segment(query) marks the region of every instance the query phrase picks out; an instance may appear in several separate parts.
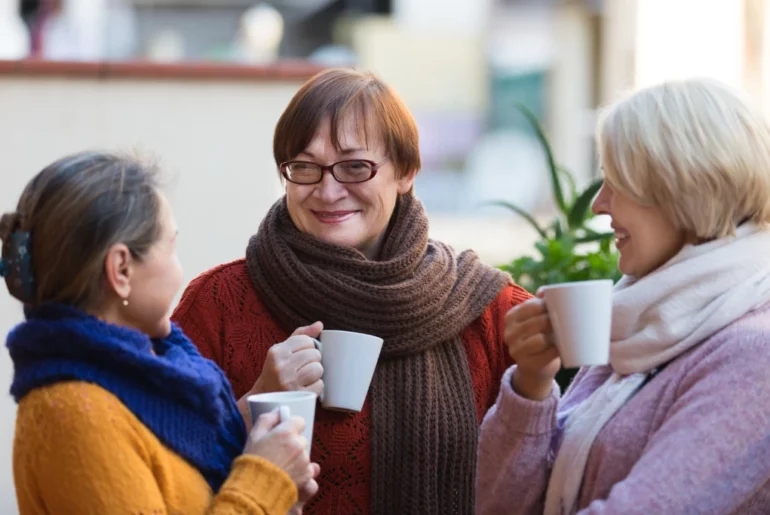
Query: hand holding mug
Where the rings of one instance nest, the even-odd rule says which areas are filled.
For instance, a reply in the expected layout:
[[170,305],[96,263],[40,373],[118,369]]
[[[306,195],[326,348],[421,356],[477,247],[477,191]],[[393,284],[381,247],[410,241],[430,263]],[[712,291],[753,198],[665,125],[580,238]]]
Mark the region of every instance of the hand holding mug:
[[317,464],[312,464],[307,453],[307,440],[303,433],[306,424],[302,417],[290,417],[282,422],[278,411],[261,414],[250,433],[243,453],[258,456],[270,461],[288,474],[300,492],[313,482],[319,471]]
[[532,400],[544,400],[551,392],[552,382],[562,363],[569,368],[608,364],[610,360],[611,327],[612,313],[612,280],[590,280],[542,286],[536,297],[512,309],[506,316],[505,340],[511,357],[519,364],[512,379],[512,385],[517,393]]
[[253,388],[251,393],[257,393],[304,390],[314,392],[318,397],[323,391],[323,382],[321,378],[324,371],[321,362],[321,354],[315,347],[314,339],[319,337],[323,327],[322,322],[317,322],[312,325],[298,328],[286,341],[274,345],[269,349],[263,369]]
[[299,494],[298,501],[291,509],[288,513],[288,515],[302,515],[305,503],[315,495],[318,491],[319,487],[315,479],[320,473],[320,467],[315,463],[311,463],[311,467],[313,467],[314,473],[313,479],[301,487],[299,489]]
[[545,303],[538,291],[538,296],[516,306],[507,313],[505,319],[504,341],[507,345],[509,354],[517,365],[512,380],[512,386],[518,394],[530,400],[541,401],[550,395],[553,381],[561,366],[558,350],[552,342],[552,327]]

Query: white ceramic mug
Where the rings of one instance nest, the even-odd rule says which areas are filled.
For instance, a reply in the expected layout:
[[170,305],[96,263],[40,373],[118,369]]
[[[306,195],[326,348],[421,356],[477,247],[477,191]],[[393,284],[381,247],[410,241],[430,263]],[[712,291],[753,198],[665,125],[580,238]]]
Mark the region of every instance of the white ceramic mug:
[[317,397],[313,392],[303,391],[290,391],[286,392],[274,392],[252,395],[247,398],[248,402],[252,424],[255,424],[260,415],[279,409],[282,423],[292,415],[302,417],[305,421],[305,428],[303,434],[308,441],[307,450],[309,455],[311,450],[315,410]]
[[612,290],[613,284],[611,280],[595,280],[545,286],[541,289],[555,337],[555,343],[559,351],[564,367],[569,368],[592,365],[603,365],[609,363],[612,308]]
[[383,344],[383,339],[367,334],[335,330],[323,330],[320,336],[320,341],[314,339],[316,346],[322,355],[324,389],[320,399],[324,409],[352,412],[360,412],[365,401]]

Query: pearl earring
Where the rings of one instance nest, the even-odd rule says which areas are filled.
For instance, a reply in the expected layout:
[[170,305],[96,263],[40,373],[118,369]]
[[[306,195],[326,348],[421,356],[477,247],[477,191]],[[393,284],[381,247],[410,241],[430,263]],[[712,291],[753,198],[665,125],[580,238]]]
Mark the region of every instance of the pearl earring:
[[124,299],[122,302],[123,306],[128,306],[129,303],[127,299]]

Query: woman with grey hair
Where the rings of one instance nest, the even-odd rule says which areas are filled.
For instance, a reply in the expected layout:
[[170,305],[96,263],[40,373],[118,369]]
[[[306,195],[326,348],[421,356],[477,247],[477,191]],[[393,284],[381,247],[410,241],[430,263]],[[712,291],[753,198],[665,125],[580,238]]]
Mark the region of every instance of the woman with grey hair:
[[606,182],[593,204],[594,213],[611,215],[624,276],[614,289],[610,365],[582,368],[562,400],[553,379],[561,363],[557,349],[551,343],[551,326],[546,306],[540,297],[524,303],[508,312],[505,332],[509,353],[517,364],[505,373],[497,403],[486,416],[481,429],[477,478],[477,513],[619,514],[681,513],[758,514],[770,512],[770,382],[766,381],[770,360],[770,128],[766,119],[726,86],[710,80],[689,80],[662,84],[636,92],[603,112],[596,139]]
[[183,332],[170,321],[170,307],[183,279],[176,252],[177,226],[169,202],[160,190],[157,168],[132,157],[96,152],[85,152],[61,158],[40,171],[25,187],[14,211],[0,215],[0,273],[10,294],[24,305],[25,320],[10,331],[6,343],[14,368],[10,393],[18,403],[13,450],[13,472],[19,511],[22,515],[106,513],[246,514],[259,515],[286,513],[303,497],[317,491],[318,465],[310,464],[300,416],[281,422],[277,413],[264,414],[248,432],[228,381],[217,365],[203,358]]

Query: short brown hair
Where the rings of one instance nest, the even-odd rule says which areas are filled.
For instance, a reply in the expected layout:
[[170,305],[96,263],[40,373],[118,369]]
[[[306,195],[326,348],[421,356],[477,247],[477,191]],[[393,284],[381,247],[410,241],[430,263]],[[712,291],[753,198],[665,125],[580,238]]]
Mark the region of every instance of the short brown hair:
[[369,136],[374,132],[382,141],[399,178],[421,169],[418,130],[413,116],[397,93],[374,74],[350,69],[336,68],[320,72],[306,82],[295,95],[278,121],[275,131],[273,144],[275,161],[277,165],[290,160],[307,148],[324,119],[330,119],[332,143],[340,151],[339,128],[349,114],[355,116],[356,127],[363,132],[365,143],[369,145]]
[[3,257],[8,258],[8,236],[15,232],[29,232],[31,239],[30,253],[34,272],[34,297],[18,299],[32,306],[53,302],[68,304],[85,310],[100,301],[105,259],[110,246],[124,242],[135,258],[141,260],[160,236],[159,214],[161,206],[155,167],[132,157],[94,152],[85,152],[62,158],[39,172],[24,189],[14,213],[7,213],[0,217],[0,239],[4,240]]

